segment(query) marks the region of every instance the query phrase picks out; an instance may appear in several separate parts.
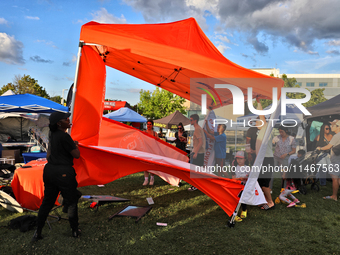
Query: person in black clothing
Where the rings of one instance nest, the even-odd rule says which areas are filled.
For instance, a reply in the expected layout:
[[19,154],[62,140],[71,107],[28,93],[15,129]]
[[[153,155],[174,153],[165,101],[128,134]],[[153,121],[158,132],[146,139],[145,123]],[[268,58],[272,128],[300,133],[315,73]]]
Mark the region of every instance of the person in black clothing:
[[[327,146],[333,137],[332,133],[331,132],[331,124],[328,122],[324,122],[320,129],[320,134],[314,139],[315,148]],[[316,175],[317,178],[319,178],[320,184],[321,186],[325,186],[326,184],[326,179],[327,173],[323,171],[318,171],[318,172]],[[320,164],[327,164],[328,162],[325,157],[329,157],[330,151],[331,150],[326,150],[328,151],[324,151],[329,154],[328,155],[323,157],[319,162],[316,163]]]
[[177,127],[178,127],[178,131],[175,134],[175,135],[176,140],[175,141],[176,147],[186,152],[187,152],[186,148],[187,142],[187,133],[184,129],[183,124],[180,122]]
[[77,189],[78,184],[76,180],[76,174],[73,165],[73,158],[80,158],[80,154],[77,141],[73,141],[70,135],[65,131],[72,126],[69,119],[70,113],[55,112],[51,114],[49,118],[50,122],[50,137],[47,158],[48,163],[45,165],[43,174],[44,188],[44,198],[38,214],[37,229],[31,241],[36,241],[42,238],[41,232],[50,211],[54,205],[58,196],[59,192],[61,192],[63,199],[64,209],[67,208],[68,215],[73,237],[78,237],[80,233],[78,226],[78,210],[77,205],[80,193]]
[[247,150],[246,150],[248,153],[248,159],[251,165],[253,165],[256,157],[256,144],[257,136],[260,131],[258,128],[253,126],[254,127],[250,127],[247,131],[246,138],[246,143],[250,148]]

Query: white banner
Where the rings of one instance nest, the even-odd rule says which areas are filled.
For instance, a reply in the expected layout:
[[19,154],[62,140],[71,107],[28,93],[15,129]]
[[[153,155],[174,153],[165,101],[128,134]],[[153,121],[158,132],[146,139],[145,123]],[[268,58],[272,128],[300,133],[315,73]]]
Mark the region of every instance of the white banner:
[[[215,149],[214,147],[215,141],[210,139],[211,138],[206,137],[206,147],[204,159],[204,166],[213,166],[215,163]],[[215,132],[216,132],[217,128],[217,126],[215,127],[213,127],[214,119],[216,119],[216,116],[213,110],[212,109],[206,117],[205,120],[207,120],[207,122],[204,122],[202,128],[206,130],[207,130],[206,123],[208,123],[209,128]]]

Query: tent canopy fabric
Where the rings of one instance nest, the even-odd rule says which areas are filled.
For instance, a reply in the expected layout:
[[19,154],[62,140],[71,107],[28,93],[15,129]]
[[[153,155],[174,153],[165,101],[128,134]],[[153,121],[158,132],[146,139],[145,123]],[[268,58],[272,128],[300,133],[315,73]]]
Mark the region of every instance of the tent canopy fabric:
[[56,111],[63,112],[68,112],[68,108],[45,98],[30,94],[16,94],[18,95],[0,96],[0,112],[19,112],[42,113],[51,113]]
[[94,22],[90,22],[82,26],[80,40],[92,44],[97,44],[90,47],[102,58],[106,65],[167,90],[200,105],[202,89],[209,90],[216,100],[211,97],[207,97],[207,105],[214,109],[233,102],[231,92],[227,89],[214,89],[214,84],[230,84],[235,85],[242,89],[244,95],[247,95],[247,88],[252,86],[254,97],[272,99],[272,87],[279,88],[283,86],[283,80],[267,76],[240,66],[230,61],[223,56],[207,37],[198,25],[194,17],[184,20],[170,23],[156,24],[102,24]]
[[104,115],[104,117],[114,120],[122,122],[146,122],[147,120],[147,119],[129,108],[123,107],[118,110],[108,114]]
[[12,90],[7,90],[6,92],[1,95],[2,96],[16,95],[15,94]]
[[340,115],[340,95],[338,95],[328,100],[313,106],[307,108],[307,109],[311,114],[312,115],[307,115],[304,117],[306,120],[316,118],[324,116],[328,116],[332,115],[333,117],[332,116],[333,119],[337,118],[337,115]]
[[184,126],[190,124],[190,120],[177,110],[175,112],[165,117],[160,119],[154,120],[154,126],[167,129],[176,129],[178,124],[181,122]]
[[[231,192],[231,186],[212,180],[212,185],[207,185],[208,180],[204,178],[192,178],[193,170],[188,172],[187,178],[176,172],[174,167],[161,160],[157,162],[151,161],[144,166],[137,156],[126,156],[130,160],[122,160],[117,150],[99,148],[101,138],[107,135],[109,131],[102,131],[102,124],[109,120],[102,117],[104,105],[106,70],[106,66],[114,68],[174,93],[195,103],[201,104],[202,89],[208,91],[207,104],[210,109],[233,103],[232,94],[228,89],[213,88],[215,84],[228,84],[238,86],[246,96],[248,87],[253,87],[253,95],[262,98],[272,98],[272,88],[283,88],[283,80],[271,77],[246,69],[231,62],[223,56],[204,34],[194,19],[190,18],[182,21],[164,24],[101,24],[94,22],[90,22],[82,26],[80,37],[79,63],[72,115],[72,125],[71,135],[73,139],[78,141],[83,148],[81,160],[75,160],[75,168],[78,175],[86,175],[89,182],[83,185],[98,184],[103,184],[104,180],[97,180],[98,173],[105,172],[120,176],[116,169],[120,168],[126,171],[135,171],[151,170],[172,174],[193,184],[219,204],[226,213],[230,214],[236,207],[239,199],[229,199],[224,196],[221,201],[218,195],[222,189],[226,193]],[[119,139],[125,143],[128,148],[134,147],[140,140],[132,134],[127,134],[130,140],[120,135]],[[149,150],[146,156],[153,159],[150,146],[144,146]],[[241,191],[243,187],[237,186],[235,193]],[[111,177],[107,176],[106,182],[112,181]],[[112,170],[112,163],[118,166]],[[87,125],[90,118],[92,125]],[[105,166],[98,165],[105,161]],[[180,152],[172,152],[174,156]],[[242,97],[236,100],[241,101]]]

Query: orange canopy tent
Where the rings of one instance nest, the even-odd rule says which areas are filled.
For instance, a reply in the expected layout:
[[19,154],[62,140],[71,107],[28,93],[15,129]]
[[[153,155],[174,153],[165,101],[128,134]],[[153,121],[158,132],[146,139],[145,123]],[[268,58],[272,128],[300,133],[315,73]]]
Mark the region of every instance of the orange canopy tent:
[[[147,170],[154,170],[174,175],[195,185],[220,205],[227,214],[231,215],[239,200],[237,193],[242,190],[242,184],[231,180],[216,178],[200,178],[190,179],[191,173],[190,168],[173,165],[168,162],[156,161],[152,164],[145,158],[151,158],[146,154],[158,153],[152,151],[152,140],[148,142],[148,146],[137,146],[133,149],[140,153],[132,156],[123,149],[130,149],[134,142],[132,138],[135,134],[132,130],[118,131],[125,135],[112,137],[108,135],[115,131],[106,120],[102,120],[102,114],[104,105],[106,66],[114,68],[167,90],[196,103],[200,104],[201,87],[204,86],[212,91],[217,99],[216,103],[209,99],[208,104],[213,108],[232,103],[231,93],[226,89],[212,89],[213,83],[226,83],[238,86],[246,94],[247,87],[251,86],[255,95],[264,98],[271,98],[273,87],[282,87],[282,80],[260,74],[237,65],[225,58],[207,38],[194,19],[190,18],[182,21],[163,24],[101,24],[94,22],[90,22],[82,26],[81,31],[76,74],[72,105],[72,125],[71,136],[80,143],[81,158],[74,161],[78,181],[80,186],[107,183],[123,176],[135,172]],[[183,160],[183,154],[163,144],[163,154],[175,160]],[[212,83],[194,85],[198,78],[211,78]],[[128,167],[137,168],[138,157],[141,168],[132,170]],[[115,150],[109,148],[116,147],[118,143],[121,149]],[[154,144],[158,143],[154,138],[148,137],[153,140]],[[127,156],[123,157],[125,151]]]

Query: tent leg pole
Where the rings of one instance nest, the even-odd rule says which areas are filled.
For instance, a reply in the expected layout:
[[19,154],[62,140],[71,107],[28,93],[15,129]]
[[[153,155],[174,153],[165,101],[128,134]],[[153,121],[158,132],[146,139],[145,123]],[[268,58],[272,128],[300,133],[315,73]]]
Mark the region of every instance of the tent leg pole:
[[233,214],[231,219],[230,220],[229,222],[228,220],[227,226],[230,228],[234,228],[235,226],[235,219],[238,213],[239,209],[241,205],[241,203],[238,203],[238,204]]
[[[74,106],[76,94],[77,87],[77,83],[79,71],[80,61],[81,55],[81,51],[84,44],[84,42],[80,41],[79,44],[78,50],[77,61],[75,75],[73,90],[71,103],[71,107],[70,111],[71,113],[70,120],[71,124],[73,119]],[[71,133],[71,129],[70,127],[68,132],[69,134]]]

